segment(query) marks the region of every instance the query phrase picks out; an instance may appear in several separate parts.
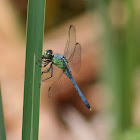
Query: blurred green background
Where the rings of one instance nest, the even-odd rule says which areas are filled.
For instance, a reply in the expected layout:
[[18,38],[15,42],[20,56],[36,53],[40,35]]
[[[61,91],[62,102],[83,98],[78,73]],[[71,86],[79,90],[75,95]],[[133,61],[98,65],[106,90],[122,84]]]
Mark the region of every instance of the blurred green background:
[[[110,139],[125,140],[140,140],[140,101],[140,71],[139,67],[140,63],[140,48],[139,46],[140,42],[139,38],[140,30],[139,26],[140,22],[139,17],[140,15],[139,0],[127,0],[123,1],[119,0],[53,0],[46,0],[46,6],[44,48],[45,49],[52,49],[56,52],[64,53],[63,52],[67,38],[68,27],[72,24],[76,26],[77,40],[82,45],[82,63],[81,70],[78,74],[74,74],[76,81],[91,105],[93,109],[91,113],[85,108],[73,87],[65,91],[59,96],[52,99],[48,99],[46,82],[42,84],[41,93],[40,123],[39,130],[39,140],[49,139],[52,140],[64,139],[66,140],[71,139],[106,140]],[[27,9],[27,0],[1,0],[0,3],[0,61],[1,67],[0,72],[1,90],[5,124],[7,139],[12,140],[21,139],[22,125],[23,93],[24,81],[25,49],[25,41]]]

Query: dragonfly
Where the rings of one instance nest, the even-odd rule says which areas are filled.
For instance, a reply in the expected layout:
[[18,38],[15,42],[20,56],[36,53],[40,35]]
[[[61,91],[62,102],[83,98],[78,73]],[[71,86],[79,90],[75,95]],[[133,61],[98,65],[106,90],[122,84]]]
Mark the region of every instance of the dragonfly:
[[[64,55],[58,54],[54,54],[52,50],[46,50],[44,51],[44,55],[42,55],[42,59],[40,60],[41,62],[40,66],[44,68],[46,67],[48,68],[43,71],[42,71],[41,75],[45,74],[50,75],[46,77],[48,78],[43,79],[42,82],[44,81],[48,81],[50,79],[54,76],[54,72],[56,71],[56,68],[60,70],[59,74],[57,74],[58,76],[53,79],[55,79],[54,83],[50,86],[48,92],[52,94],[54,93],[52,92],[57,92],[57,89],[55,89],[55,83],[59,83],[59,79],[61,78],[63,74],[71,80],[71,81],[78,93],[85,105],[90,111],[91,109],[91,108],[87,100],[81,91],[73,77],[70,66],[73,66],[73,69],[76,71],[78,71],[80,67],[81,53],[81,45],[77,42],[76,41],[76,30],[74,26],[75,25],[70,25],[68,34],[68,38],[64,51]],[[65,85],[67,84],[63,85],[61,86],[67,86]],[[64,87],[60,87],[58,88],[62,88]],[[49,67],[46,66],[50,65],[49,66]]]

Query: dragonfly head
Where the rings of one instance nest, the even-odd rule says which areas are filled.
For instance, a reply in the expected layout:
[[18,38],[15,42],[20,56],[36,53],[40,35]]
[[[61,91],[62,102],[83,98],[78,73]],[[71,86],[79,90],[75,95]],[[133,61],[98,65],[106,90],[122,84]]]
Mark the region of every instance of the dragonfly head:
[[42,59],[46,58],[47,59],[52,59],[53,57],[53,51],[51,50],[47,50],[44,52],[44,56],[43,54]]

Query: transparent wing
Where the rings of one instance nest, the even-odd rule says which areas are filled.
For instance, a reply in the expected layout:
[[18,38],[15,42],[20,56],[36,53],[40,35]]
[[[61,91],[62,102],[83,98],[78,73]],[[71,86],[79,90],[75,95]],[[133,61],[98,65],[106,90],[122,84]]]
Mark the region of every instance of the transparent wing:
[[71,67],[72,69],[72,70],[77,73],[78,73],[81,67],[81,45],[78,43],[76,43],[74,50],[74,52],[71,56],[69,60],[70,69]]
[[69,61],[69,59],[74,52],[74,48],[76,43],[76,30],[74,26],[72,24],[69,28],[68,36],[68,40],[66,44],[65,51],[64,49],[64,54],[68,61]]
[[64,49],[64,54],[68,61],[70,66],[74,72],[78,73],[79,69],[80,71],[81,63],[81,45],[78,43],[76,43],[76,30],[74,26],[72,25],[69,27],[68,40],[66,44],[65,51]]
[[[42,72],[45,72],[42,75],[41,80],[42,78],[42,82],[48,82],[48,83],[50,86],[48,90],[48,97],[52,97],[56,96],[56,95],[61,93],[67,90],[70,85],[72,85],[72,84],[68,77],[64,74],[63,70],[54,65],[52,65],[53,69],[53,72],[51,70],[50,65],[52,64],[47,65],[44,69],[43,67]],[[51,76],[52,72],[53,73],[52,77]],[[50,69],[48,72],[49,67]],[[49,78],[50,76],[51,78]]]
[[71,85],[72,87],[72,83],[68,77],[63,73],[61,77],[59,78],[54,82],[52,84],[49,88],[48,91],[48,97],[53,97],[59,94],[66,92],[69,88]]

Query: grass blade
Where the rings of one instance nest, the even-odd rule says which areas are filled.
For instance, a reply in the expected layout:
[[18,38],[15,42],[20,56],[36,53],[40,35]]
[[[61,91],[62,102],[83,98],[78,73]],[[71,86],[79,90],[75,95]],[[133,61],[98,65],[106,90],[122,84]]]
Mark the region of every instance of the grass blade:
[[[104,78],[106,83],[107,83],[111,90],[113,94],[113,104],[110,110],[116,123],[115,122],[116,128],[115,132],[123,133],[127,130],[129,130],[132,126],[133,128],[133,112],[134,94],[135,92],[133,83],[134,73],[136,69],[137,51],[136,45],[138,44],[137,41],[138,39],[136,35],[136,25],[135,6],[135,2],[131,0],[126,0],[123,2],[115,2],[119,5],[115,6],[121,8],[122,12],[120,16],[118,12],[118,16],[122,17],[122,22],[125,18],[127,19],[124,27],[120,23],[120,18],[118,18],[115,15],[118,11],[115,11],[115,7],[111,10],[112,14],[114,11],[114,16],[113,18],[115,22],[115,24],[111,23],[111,17],[108,12],[112,7],[110,9],[111,1],[109,0],[106,1],[102,0],[96,0],[95,3],[97,4],[96,6],[101,16],[103,25],[104,25],[104,43],[103,45],[105,49],[107,62],[106,67],[104,71],[105,78]],[[87,7],[91,7],[91,1],[93,4],[93,1],[89,0],[89,6]],[[127,17],[126,15],[125,10],[127,10]]]
[[43,42],[44,26],[45,8],[46,0],[29,0],[28,3],[28,12],[27,27],[26,46],[26,56],[25,73],[24,92],[24,97],[23,116],[22,136],[22,139],[25,140],[38,140],[38,133],[39,119],[39,115],[40,95],[40,89],[39,84],[41,80],[41,68],[35,63],[41,58]]
[[0,90],[0,140],[6,140],[6,136],[4,123],[3,114],[3,109],[2,102],[1,89]]

